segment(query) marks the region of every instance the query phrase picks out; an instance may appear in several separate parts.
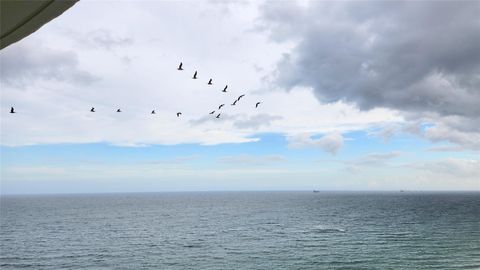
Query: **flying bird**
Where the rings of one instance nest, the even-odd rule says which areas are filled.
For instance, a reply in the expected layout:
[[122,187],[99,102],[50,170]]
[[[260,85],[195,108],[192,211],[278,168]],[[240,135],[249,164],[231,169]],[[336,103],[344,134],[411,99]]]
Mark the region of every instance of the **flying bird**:
[[212,79],[210,79],[207,84],[210,85],[214,84],[212,83]]
[[121,109],[117,109],[116,113],[117,112],[121,112]]
[[221,116],[220,112],[216,117],[216,118],[220,118],[220,114]]
[[226,91],[228,86],[229,85],[226,85],[224,89],[223,88],[222,92],[228,92]]
[[235,106],[237,104],[235,103],[239,100],[236,100],[230,105]]
[[181,62],[178,67],[177,70],[183,70],[182,65],[183,67],[183,63]]
[[176,116],[177,114],[177,118],[178,117],[183,114],[181,112],[177,112]]
[[240,95],[237,99],[238,102],[243,96],[244,98],[245,94]]
[[152,110],[151,114],[155,114],[155,110]]
[[214,114],[216,112],[214,111],[213,111],[208,114]]
[[11,107],[10,112],[11,113],[16,113],[13,107]]
[[95,108],[93,106],[90,111],[91,112],[95,112]]
[[218,108],[219,110],[226,104],[221,104]]
[[197,72],[196,70],[192,78],[193,79],[197,79]]
[[263,102],[257,102],[255,106],[255,108],[256,108]]

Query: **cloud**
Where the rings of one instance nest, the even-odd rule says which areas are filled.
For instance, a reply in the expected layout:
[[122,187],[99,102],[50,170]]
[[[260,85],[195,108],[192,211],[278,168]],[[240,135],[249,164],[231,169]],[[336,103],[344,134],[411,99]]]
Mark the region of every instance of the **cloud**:
[[92,31],[91,31],[79,36],[80,35],[75,35],[77,42],[81,45],[92,48],[100,48],[110,50],[116,47],[128,46],[133,44],[134,41],[132,37],[125,37],[115,36],[111,31],[104,29],[97,29]]
[[[8,61],[2,60],[2,98],[0,102],[0,123],[3,131],[0,140],[1,145],[16,146],[40,144],[81,143],[101,143],[136,147],[157,144],[213,144],[250,142],[259,140],[257,134],[271,133],[284,135],[308,133],[315,134],[341,133],[368,129],[375,125],[403,121],[395,111],[384,109],[362,111],[342,101],[321,105],[310,88],[298,88],[290,92],[282,91],[275,85],[270,85],[261,79],[273,71],[283,52],[288,51],[290,47],[270,42],[265,34],[251,29],[258,15],[258,4],[228,4],[229,8],[236,10],[235,16],[224,15],[222,5],[203,2],[197,4],[149,1],[136,3],[81,3],[66,16],[61,16],[27,38],[1,51],[0,55],[9,57]],[[219,120],[207,113],[218,108],[219,104],[226,104]],[[78,35],[89,46],[80,46],[72,35]],[[229,106],[240,94],[246,94],[236,106]],[[22,66],[14,61],[26,55],[28,60]],[[185,69],[182,73],[175,70],[181,60]],[[199,80],[190,79],[196,69],[199,74]],[[19,112],[14,115],[8,113],[11,105]],[[228,93],[220,93],[225,84],[229,84]],[[95,115],[89,112],[92,105],[97,109]],[[8,50],[19,50],[20,57]],[[123,12],[107,13],[112,8]],[[213,77],[213,86],[205,83]],[[257,101],[263,101],[262,105],[255,109]],[[12,83],[4,88],[5,79]],[[175,114],[179,111],[183,113],[178,119]],[[335,147],[326,149],[331,152],[337,151]],[[117,108],[121,108],[123,113],[115,113]],[[149,115],[154,108],[156,115]],[[123,16],[126,11],[130,16]]]
[[238,120],[237,120],[232,124],[236,127],[242,129],[257,129],[262,126],[268,126],[270,125],[272,121],[284,119],[282,118],[284,117],[262,113],[263,114],[253,115],[244,119]]
[[479,186],[480,184],[480,160],[470,159],[449,158],[449,159],[428,162],[412,163],[405,166],[419,170],[428,172],[433,174],[454,176],[460,178],[467,178],[474,179]]
[[346,161],[344,163],[346,166],[347,170],[354,173],[358,173],[360,171],[364,168],[368,167],[373,168],[379,168],[387,166],[389,161],[401,155],[401,152],[393,151],[394,152],[382,153],[371,153],[361,157],[354,160]]
[[[218,111],[211,115],[207,114],[201,117],[196,118],[189,120],[189,122],[192,126],[199,125],[206,123],[216,123],[229,122],[233,121],[238,118],[238,116],[227,113],[225,113],[221,111]],[[219,118],[215,118],[218,114],[222,114]]]
[[48,166],[11,166],[13,167],[8,167],[8,173],[19,175],[34,175],[38,177],[39,176],[45,175],[50,176],[55,176],[59,175],[63,176],[68,175],[69,171],[68,169],[60,167]]
[[388,123],[384,125],[380,125],[373,130],[369,131],[368,134],[372,136],[380,137],[381,138],[386,142],[395,135],[402,131],[402,125],[399,123]]
[[310,148],[319,148],[323,150],[332,154],[336,154],[343,145],[343,137],[340,133],[336,132],[332,132],[324,135],[320,138],[316,139],[312,138],[312,135],[308,133],[304,133],[288,137],[288,146],[293,149]]
[[23,87],[31,84],[36,81],[41,80],[67,82],[83,85],[88,85],[100,78],[79,68],[78,56],[74,51],[53,49],[47,47],[38,42],[19,42],[5,49],[0,52],[0,63],[1,67],[0,78],[0,83],[14,87]]
[[196,160],[200,158],[200,156],[196,155],[191,155],[187,156],[181,156],[173,158],[167,159],[158,160],[146,162],[146,164],[155,164],[162,165],[166,164],[179,165],[188,163]]
[[238,155],[236,156],[226,156],[219,158],[219,161],[223,163],[227,163],[237,165],[264,165],[282,162],[286,161],[286,157],[279,155],[268,155],[262,156],[242,155]]
[[[261,127],[266,127],[270,126],[273,121],[280,120],[284,117],[276,115],[271,115],[266,113],[254,114],[249,115],[244,113],[238,114],[225,113],[222,111],[218,111],[211,115],[207,115],[197,118],[193,119],[189,121],[193,126],[198,125],[206,123],[221,122],[231,122],[235,128],[253,130],[257,130]],[[220,118],[215,117],[218,113],[222,114]]]
[[436,121],[436,125],[429,127],[425,130],[424,136],[429,139],[435,142],[439,142],[446,141],[454,143],[466,148],[474,150],[480,150],[480,132],[478,128],[480,124],[479,118],[473,118],[457,117],[453,116],[451,117],[444,117]]
[[454,152],[463,151],[466,149],[457,145],[441,145],[439,146],[431,147],[427,149],[427,151],[434,152]]
[[386,163],[388,161],[401,155],[401,153],[397,151],[393,151],[395,152],[383,153],[371,153],[352,162],[351,163],[356,165],[369,166],[373,166],[382,165]]
[[290,42],[294,44],[293,49],[284,55],[276,70],[276,84],[290,90],[298,86],[311,87],[320,101],[325,102],[345,101],[354,104],[364,111],[374,108],[388,108],[400,111],[418,119],[428,114],[434,125],[439,125],[439,131],[426,137],[436,140],[440,138],[469,147],[477,147],[470,140],[460,137],[473,135],[476,141],[480,133],[471,126],[465,131],[450,125],[446,126],[456,129],[449,134],[444,133],[442,117],[461,117],[467,123],[476,120],[477,126],[480,115],[480,46],[480,26],[477,22],[480,6],[475,1],[407,2],[309,2],[306,7],[295,3],[268,3],[263,8],[261,29],[268,32],[272,40],[279,42]]

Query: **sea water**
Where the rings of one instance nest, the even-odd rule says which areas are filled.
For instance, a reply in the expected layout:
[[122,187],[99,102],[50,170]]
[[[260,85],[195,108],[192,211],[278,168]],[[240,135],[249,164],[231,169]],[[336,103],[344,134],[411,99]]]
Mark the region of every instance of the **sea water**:
[[480,193],[377,192],[191,192],[180,193],[107,194],[85,195],[41,195],[1,196],[0,201],[0,269],[7,269],[480,269]]

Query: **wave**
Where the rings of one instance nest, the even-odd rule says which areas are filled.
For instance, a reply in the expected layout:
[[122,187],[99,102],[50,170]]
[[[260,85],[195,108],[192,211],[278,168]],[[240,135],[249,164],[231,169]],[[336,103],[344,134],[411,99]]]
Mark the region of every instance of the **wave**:
[[341,233],[346,232],[346,230],[341,228],[335,227],[329,227],[322,225],[318,225],[314,227],[313,228],[312,230],[319,233],[326,233],[343,232]]

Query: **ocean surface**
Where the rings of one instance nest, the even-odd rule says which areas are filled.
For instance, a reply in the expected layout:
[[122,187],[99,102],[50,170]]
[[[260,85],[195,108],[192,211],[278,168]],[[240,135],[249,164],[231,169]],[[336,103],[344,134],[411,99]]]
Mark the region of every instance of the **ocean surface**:
[[193,192],[189,193],[155,193],[133,194],[4,196],[0,197],[0,269],[383,269],[480,269],[480,193],[377,192]]

